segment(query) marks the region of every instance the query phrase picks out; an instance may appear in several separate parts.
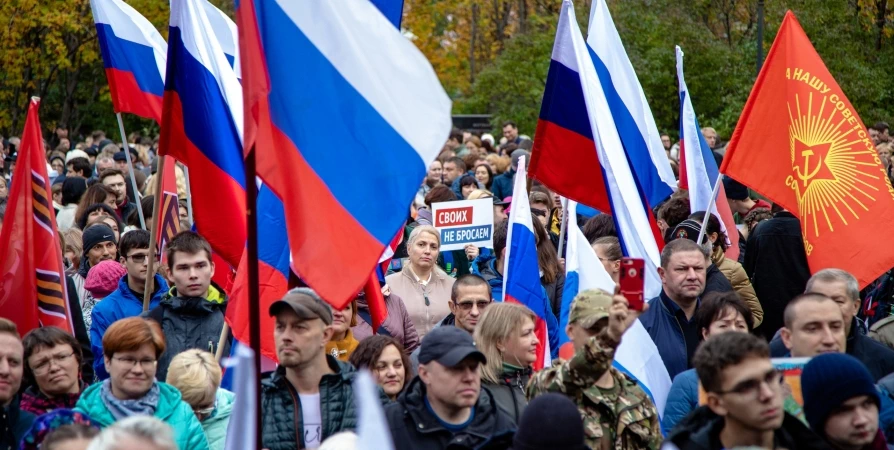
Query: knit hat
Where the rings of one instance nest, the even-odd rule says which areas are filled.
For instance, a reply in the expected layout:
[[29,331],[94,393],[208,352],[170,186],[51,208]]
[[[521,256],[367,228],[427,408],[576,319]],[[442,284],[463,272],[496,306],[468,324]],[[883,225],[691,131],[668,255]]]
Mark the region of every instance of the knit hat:
[[723,176],[723,180],[724,190],[727,198],[731,200],[744,200],[749,197],[748,187],[727,176]]
[[39,449],[45,438],[53,431],[63,426],[77,424],[99,429],[100,425],[94,421],[86,414],[69,409],[57,409],[42,415],[35,419],[31,427],[22,439],[21,444],[19,448],[23,450],[35,450]]
[[803,369],[801,376],[801,387],[804,403],[804,412],[811,429],[822,435],[826,420],[833,410],[849,399],[864,395],[869,396],[879,406],[880,399],[872,377],[863,363],[854,357],[843,353],[827,353],[812,358]]
[[112,242],[117,244],[113,230],[108,226],[100,223],[96,223],[88,227],[83,232],[82,242],[83,244],[83,255],[86,256],[90,250],[96,245],[103,242]]
[[112,260],[102,261],[90,268],[85,283],[85,289],[91,293],[95,298],[100,299],[105,298],[117,289],[119,281],[127,274],[127,270],[119,262]]
[[519,422],[513,441],[512,450],[550,450],[554,449],[573,450],[584,450],[588,448],[585,444],[582,418],[575,403],[565,396],[557,393],[548,393],[536,397],[527,405]]

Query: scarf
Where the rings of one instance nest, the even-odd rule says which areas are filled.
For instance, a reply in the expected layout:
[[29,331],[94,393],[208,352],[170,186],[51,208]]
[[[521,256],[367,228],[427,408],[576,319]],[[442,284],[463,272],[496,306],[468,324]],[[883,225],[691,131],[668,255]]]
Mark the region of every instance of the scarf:
[[76,394],[63,394],[51,398],[42,392],[35,386],[31,386],[21,395],[20,409],[39,416],[57,409],[70,409],[74,408],[81,394],[86,387],[85,383],[80,382],[80,391]]
[[331,341],[327,343],[325,349],[326,353],[343,362],[348,362],[350,356],[360,343],[353,337],[352,331],[349,328],[344,339],[336,341]]
[[111,380],[107,379],[102,383],[100,396],[103,403],[115,419],[116,421],[128,417],[135,415],[144,415],[153,416],[158,406],[160,395],[160,390],[157,382],[154,383],[150,389],[142,398],[134,400],[121,400],[115,397],[111,391]]

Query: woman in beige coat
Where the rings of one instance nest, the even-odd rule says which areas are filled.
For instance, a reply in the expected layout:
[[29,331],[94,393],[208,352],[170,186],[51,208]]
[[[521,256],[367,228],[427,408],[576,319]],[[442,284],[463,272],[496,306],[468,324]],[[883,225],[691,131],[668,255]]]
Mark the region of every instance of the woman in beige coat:
[[[709,219],[705,237],[711,244],[711,258],[713,263],[730,282],[734,290],[751,310],[755,328],[762,323],[763,311],[749,278],[742,265],[736,261],[725,257],[727,237],[721,229],[719,220],[712,214]],[[704,212],[693,213],[689,218],[702,223],[704,219]]]
[[437,264],[440,247],[440,237],[438,232],[433,226],[417,226],[411,233],[407,243],[409,261],[401,272],[392,274],[386,277],[386,282],[393,292],[402,299],[420,340],[445,317],[450,314],[449,303],[454,279],[446,274]]

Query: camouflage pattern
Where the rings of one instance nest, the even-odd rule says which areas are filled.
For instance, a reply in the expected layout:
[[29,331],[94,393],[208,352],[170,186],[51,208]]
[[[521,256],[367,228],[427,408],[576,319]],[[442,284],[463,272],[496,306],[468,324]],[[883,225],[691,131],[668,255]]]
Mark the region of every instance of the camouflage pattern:
[[[618,343],[609,338],[606,333],[600,333],[587,341],[584,348],[567,361],[555,360],[552,366],[537,373],[529,382],[526,392],[529,401],[538,395],[549,392],[562,393],[575,401],[582,417],[587,445],[594,449],[600,449],[604,423],[615,429],[612,438],[614,450],[659,449],[662,440],[658,412],[652,401],[633,379],[612,367],[614,353]],[[619,388],[617,401],[613,402],[603,396],[594,383],[608,370]]]
[[601,290],[587,290],[580,293],[574,298],[569,314],[569,323],[575,323],[586,329],[593,327],[599,320],[608,317],[613,300],[611,295]]

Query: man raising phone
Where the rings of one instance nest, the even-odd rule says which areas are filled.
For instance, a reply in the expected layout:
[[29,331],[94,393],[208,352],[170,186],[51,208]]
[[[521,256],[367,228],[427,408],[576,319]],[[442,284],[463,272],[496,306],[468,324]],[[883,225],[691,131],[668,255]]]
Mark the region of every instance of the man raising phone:
[[567,361],[555,360],[552,366],[539,372],[529,383],[526,393],[529,401],[538,395],[549,392],[562,393],[576,402],[584,423],[587,444],[590,448],[655,449],[660,448],[661,438],[658,412],[650,397],[637,385],[635,380],[612,367],[614,355],[624,333],[641,313],[629,309],[627,299],[620,295],[612,296],[602,290],[589,290],[579,293],[572,303],[566,332],[573,342],[575,355]]

